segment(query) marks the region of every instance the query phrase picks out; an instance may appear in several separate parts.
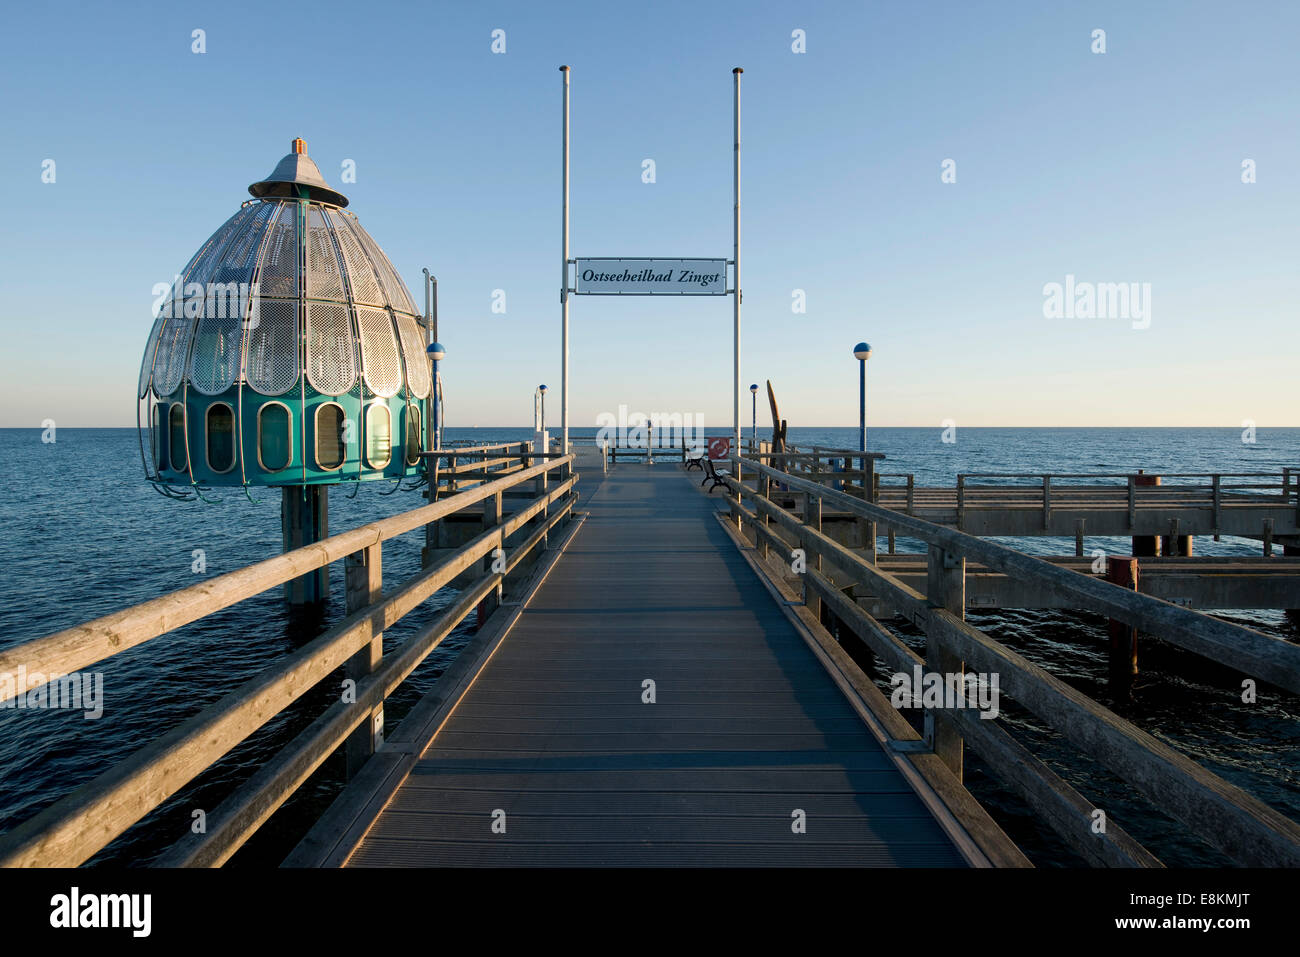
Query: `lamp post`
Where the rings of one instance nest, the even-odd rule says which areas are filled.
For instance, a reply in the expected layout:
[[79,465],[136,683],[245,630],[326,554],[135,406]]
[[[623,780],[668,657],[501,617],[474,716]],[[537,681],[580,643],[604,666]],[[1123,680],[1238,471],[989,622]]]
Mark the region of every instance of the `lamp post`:
[[[871,355],[871,346],[865,342],[860,342],[854,346],[853,355],[860,363],[860,451],[865,453],[867,448],[866,441],[866,363]],[[866,458],[864,454],[859,463],[859,468],[864,477],[866,473]],[[864,492],[869,498],[869,492]]]
[[441,449],[441,434],[439,422],[439,375],[438,364],[445,356],[445,349],[439,342],[433,342],[428,345],[426,352],[431,362],[431,414],[432,434],[435,450]]
[[[425,315],[421,323],[425,332],[426,348],[438,340],[438,280],[429,272],[428,268],[423,268],[423,272],[425,279]],[[433,449],[435,442],[432,420],[427,417],[424,426],[424,443],[428,449]]]
[[752,384],[749,388],[752,398],[751,454],[755,454],[757,450],[756,439],[756,401],[759,388],[758,384]]
[[871,357],[871,346],[865,342],[860,342],[854,347],[853,354],[860,363],[860,451],[866,452],[866,361]]
[[536,392],[540,399],[540,427],[538,431],[545,432],[545,398],[548,388],[545,384],[541,384],[537,388]]

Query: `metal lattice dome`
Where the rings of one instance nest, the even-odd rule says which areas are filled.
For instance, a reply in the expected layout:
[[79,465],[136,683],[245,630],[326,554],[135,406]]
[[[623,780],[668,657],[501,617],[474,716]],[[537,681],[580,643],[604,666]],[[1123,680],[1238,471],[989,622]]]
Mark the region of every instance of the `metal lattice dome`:
[[329,187],[297,139],[269,177],[248,187],[253,196],[203,244],[161,299],[140,372],[138,396],[152,456],[145,459],[148,478],[163,485],[268,485],[313,484],[414,474],[422,446],[424,406],[432,388],[425,334],[409,293],[389,260],[346,207],[348,198]]

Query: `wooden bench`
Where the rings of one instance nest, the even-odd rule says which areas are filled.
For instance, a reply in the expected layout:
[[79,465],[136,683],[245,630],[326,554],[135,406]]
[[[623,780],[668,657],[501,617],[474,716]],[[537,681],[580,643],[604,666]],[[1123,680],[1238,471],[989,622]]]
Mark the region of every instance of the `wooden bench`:
[[705,472],[705,476],[701,483],[701,488],[706,483],[712,481],[713,484],[709,486],[708,490],[710,494],[716,488],[720,486],[726,487],[726,483],[725,479],[729,476],[729,470],[717,470],[712,461],[707,455],[702,458],[702,465]]
[[702,463],[707,459],[707,452],[703,449],[696,449],[685,452],[684,464],[686,470],[697,469],[703,471],[704,467]]

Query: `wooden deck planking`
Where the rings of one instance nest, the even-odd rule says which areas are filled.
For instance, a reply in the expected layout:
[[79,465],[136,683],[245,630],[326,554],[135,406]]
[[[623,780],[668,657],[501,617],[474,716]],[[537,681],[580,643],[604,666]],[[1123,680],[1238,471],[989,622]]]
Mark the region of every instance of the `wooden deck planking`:
[[[351,855],[348,866],[513,865],[730,865],[961,866],[964,860],[710,514],[715,504],[691,487],[675,465],[618,468],[590,494],[588,519],[512,629]],[[807,832],[799,835],[790,828],[794,809],[807,812]],[[656,681],[656,704],[642,703],[642,680]],[[493,811],[505,811],[506,834],[492,833]]]

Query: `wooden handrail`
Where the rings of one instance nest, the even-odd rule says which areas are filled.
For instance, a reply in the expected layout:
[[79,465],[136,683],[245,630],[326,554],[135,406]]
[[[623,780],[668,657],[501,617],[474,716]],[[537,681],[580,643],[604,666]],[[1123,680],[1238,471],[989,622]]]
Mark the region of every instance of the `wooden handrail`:
[[[359,681],[354,701],[319,718],[312,736],[290,743],[251,790],[241,790],[233,803],[224,803],[213,840],[179,853],[189,862],[221,862],[243,843],[333,749],[342,744],[484,596],[499,589],[504,576],[544,539],[545,531],[570,513],[577,476],[570,474],[518,512],[491,526],[442,562],[411,577],[390,595],[370,602],[166,734],[0,837],[0,866],[74,866],[83,863],[371,643],[373,639],[443,587],[505,545],[506,539],[557,500],[565,500],[526,541],[509,550],[504,570],[487,573],[461,594],[450,610]],[[573,462],[569,455],[427,506],[337,535],[283,556],[220,577],[228,586],[183,607],[207,607],[196,618],[228,606],[281,582],[275,580],[256,588],[246,580],[250,572],[271,566],[271,578],[282,573],[283,559],[305,552],[309,568],[321,566],[339,549],[350,545],[349,553],[379,548],[384,541],[495,496],[499,505],[502,490]],[[93,641],[79,649],[80,656],[103,658],[147,639],[161,621],[154,600],[108,617],[119,631],[137,639],[103,654]],[[101,619],[80,628],[93,639],[109,639]],[[48,639],[38,639],[17,647],[49,651]],[[76,652],[56,644],[55,651],[65,657]],[[131,622],[133,611],[144,621]]]
[[[157,861],[157,866],[221,866],[275,812],[365,718],[369,711],[391,694],[501,580],[501,574],[485,574],[464,590],[441,616],[410,639],[375,672],[357,684],[353,704],[336,703],[209,813],[205,834],[189,834]],[[568,515],[568,504],[551,515],[528,539],[510,552],[505,569],[506,575],[543,540],[547,532]],[[567,495],[575,480],[570,478],[528,509],[515,515],[504,525],[517,528],[550,503]]]
[[[308,545],[41,638],[29,640],[0,651],[0,673],[16,673],[20,666],[40,680],[29,681],[24,690],[39,687],[50,675],[73,673],[121,652],[374,545],[427,525],[512,487],[573,460],[573,455],[552,459],[416,509],[373,522]],[[0,702],[19,690],[0,685]]]
[[1014,578],[1036,582],[1068,595],[1081,609],[1114,618],[1217,662],[1229,665],[1295,693],[1300,693],[1300,647],[1239,625],[1230,623],[1073,571],[949,527],[933,524],[784,473],[751,460],[748,465],[801,491],[819,495],[842,510],[894,528],[898,532],[939,547]]
[[[930,655],[942,648],[955,661],[1003,678],[1007,693],[1080,748],[1130,782],[1158,806],[1187,823],[1191,830],[1235,859],[1259,866],[1300,866],[1300,825],[1210,772],[966,623],[960,615],[941,606],[936,596],[922,595],[795,515],[762,497],[763,479],[775,479],[876,522],[890,524],[931,545],[932,582],[936,555],[973,557],[986,566],[1060,586],[1095,580],[950,529],[904,516],[751,461],[747,463],[760,474],[760,491],[728,478],[734,518],[747,520],[756,537],[789,557],[793,548],[759,519],[762,514],[787,530],[809,557],[823,558],[896,608],[927,633],[927,665],[931,671],[941,670]],[[1001,737],[972,728],[978,750],[1000,776],[1031,775],[1018,789],[1040,808],[1048,822],[1077,847],[1083,833],[1069,810],[1083,800],[1065,791]],[[1166,619],[1164,608],[1176,613],[1171,624],[1186,633],[1194,622],[1221,639],[1229,635],[1273,639],[1115,586],[1094,589],[1068,588],[1082,603],[1118,617]],[[830,579],[810,565],[802,574],[807,587],[830,606],[887,666],[906,673],[918,657],[865,612]],[[1150,866],[1155,860],[1127,837],[1106,847],[1099,861]],[[950,734],[971,723],[966,716],[943,716]],[[1111,588],[1125,595],[1124,602],[1106,594]],[[747,496],[756,506],[752,512],[740,503]]]

